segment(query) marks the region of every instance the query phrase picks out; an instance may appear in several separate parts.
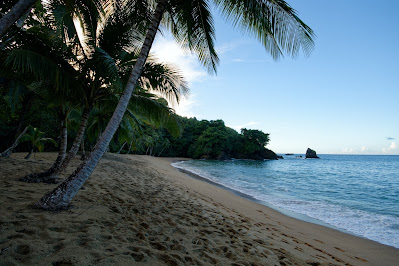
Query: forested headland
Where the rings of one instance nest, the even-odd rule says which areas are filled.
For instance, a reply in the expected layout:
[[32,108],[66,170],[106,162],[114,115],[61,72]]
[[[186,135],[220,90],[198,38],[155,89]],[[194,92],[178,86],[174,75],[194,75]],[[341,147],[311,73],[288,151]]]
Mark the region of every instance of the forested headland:
[[253,159],[257,160],[268,159],[277,159],[277,155],[273,152],[265,148],[269,141],[269,135],[258,130],[252,130],[243,128],[240,133],[233,129],[226,126],[222,120],[199,120],[192,118],[179,117],[183,129],[180,137],[172,137],[165,129],[158,130],[147,126],[144,131],[144,134],[138,138],[137,143],[136,152],[140,154],[145,154],[157,156],[180,157],[186,157],[200,159],[216,159],[221,160],[234,158],[241,159]]
[[[116,134],[109,145],[109,152],[125,154],[136,154],[167,157],[183,157],[207,159],[253,159],[257,160],[266,159],[277,159],[277,155],[266,147],[270,140],[268,134],[258,130],[242,129],[240,133],[233,129],[226,126],[222,120],[200,120],[174,115],[180,135],[173,135],[165,128],[149,122],[143,119],[141,122],[124,119]],[[0,102],[0,151],[5,150],[12,145],[20,132],[27,126],[32,126],[24,135],[32,138],[23,138],[14,151],[29,153],[30,149],[58,152],[60,138],[58,125],[57,108],[40,95],[28,90],[19,93],[18,99],[11,99],[9,84],[4,78],[0,82],[1,97]],[[107,112],[100,107],[93,110],[89,115],[87,130],[83,139],[82,151],[90,151],[94,146],[107,118]],[[76,110],[71,110],[68,119],[68,126],[67,144],[69,149],[77,133],[80,117],[80,113]],[[33,128],[40,132],[40,136],[34,136]]]

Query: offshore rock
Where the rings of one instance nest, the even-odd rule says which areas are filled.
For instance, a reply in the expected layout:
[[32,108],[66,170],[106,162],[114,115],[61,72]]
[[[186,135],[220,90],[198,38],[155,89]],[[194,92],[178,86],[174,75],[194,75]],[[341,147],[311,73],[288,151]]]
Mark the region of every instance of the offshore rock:
[[319,159],[319,158],[316,153],[317,152],[311,149],[309,147],[306,152],[306,158],[315,158]]

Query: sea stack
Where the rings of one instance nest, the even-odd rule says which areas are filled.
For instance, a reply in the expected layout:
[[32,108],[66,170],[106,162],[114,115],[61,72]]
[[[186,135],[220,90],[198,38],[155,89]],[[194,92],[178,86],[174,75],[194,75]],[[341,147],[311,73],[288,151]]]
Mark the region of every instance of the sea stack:
[[309,147],[306,152],[306,158],[314,158],[319,159],[319,158],[316,153],[317,152],[311,149]]

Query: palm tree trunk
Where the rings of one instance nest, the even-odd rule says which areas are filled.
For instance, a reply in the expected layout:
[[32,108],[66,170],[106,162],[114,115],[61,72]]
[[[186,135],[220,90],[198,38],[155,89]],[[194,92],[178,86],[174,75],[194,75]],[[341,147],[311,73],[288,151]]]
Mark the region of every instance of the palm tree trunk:
[[131,148],[132,147],[133,139],[132,139],[130,143],[129,148],[127,154],[130,154]]
[[69,163],[76,155],[82,142],[89,117],[90,112],[90,108],[85,108],[82,114],[82,117],[80,125],[78,131],[73,144],[61,166],[62,170],[63,170],[67,167]]
[[32,147],[29,152],[24,159],[29,160],[27,159],[31,159],[30,158],[33,153],[34,148]]
[[113,136],[118,128],[126,110],[132,94],[137,83],[157,32],[166,7],[166,0],[161,0],[158,3],[148,30],[138,58],[130,76],[124,91],[112,116],[105,130],[101,136],[94,149],[88,157],[75,171],[75,172],[56,188],[51,192],[39,200],[35,205],[37,208],[49,210],[55,210],[64,209],[68,207],[73,198],[77,193],[91,174],[105,152]]
[[66,153],[67,143],[67,132],[66,127],[62,134],[63,138],[61,138],[65,140],[64,144],[61,140],[61,148],[59,154],[55,162],[51,168],[43,172],[31,174],[20,179],[21,181],[28,182],[34,182],[57,183],[58,175],[63,172],[69,164],[69,163],[76,155],[79,149],[81,143],[83,139],[89,116],[90,112],[90,108],[85,108],[82,114],[82,117],[78,132],[72,145],[67,155]]
[[117,153],[117,154],[121,154],[120,153],[122,150],[126,143],[125,141]]
[[[81,121],[79,129],[71,148],[65,157],[66,151],[66,142],[65,145],[65,149],[64,158],[58,162],[58,157],[54,164],[51,168],[44,172],[40,173],[40,178],[35,182],[57,183],[59,175],[66,169],[70,162],[76,155],[79,149],[79,147],[82,141],[88,120],[90,112],[90,108],[85,108],[83,112]],[[65,135],[66,140],[67,135]]]
[[159,153],[158,156],[159,158],[160,156],[164,150],[165,148],[164,146]]
[[36,0],[19,0],[11,9],[11,10],[4,15],[0,20],[0,38],[3,37],[3,36],[12,25],[14,23],[24,14],[35,4]]
[[38,183],[42,182],[47,183],[55,183],[58,181],[53,178],[50,178],[52,174],[60,168],[63,161],[65,159],[67,147],[67,133],[66,120],[61,121],[60,143],[60,147],[56,160],[52,166],[48,169],[45,171],[38,173],[33,173],[23,177],[19,179],[21,181],[31,183]]
[[[82,141],[87,124],[90,112],[90,108],[85,108],[82,114],[82,117],[78,132],[70,149],[68,153],[61,162],[60,164],[54,164],[52,168],[48,169],[51,171],[45,172],[48,176],[42,176],[46,179],[46,183],[56,183],[59,175],[61,173],[66,169],[70,162],[76,155],[79,149],[79,147]],[[66,144],[65,147],[66,149]]]
[[83,160],[81,161],[85,160],[86,156],[85,147],[84,136],[83,134],[82,142],[80,146],[81,146],[81,154],[82,152],[80,160]]
[[4,157],[9,158],[14,149],[16,148],[19,143],[20,138],[25,134],[28,128],[27,126],[22,133],[18,136],[12,146],[10,147],[6,150],[0,154],[0,157]]

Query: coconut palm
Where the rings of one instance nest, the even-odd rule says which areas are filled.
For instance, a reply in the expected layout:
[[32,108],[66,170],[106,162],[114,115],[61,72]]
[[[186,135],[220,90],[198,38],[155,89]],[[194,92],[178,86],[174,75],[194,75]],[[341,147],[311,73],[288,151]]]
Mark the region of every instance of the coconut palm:
[[[218,58],[214,46],[214,33],[213,22],[209,6],[209,1],[203,0],[184,1],[180,0],[160,0],[156,2],[139,56],[132,70],[127,84],[113,115],[91,154],[87,158],[63,183],[37,202],[34,206],[44,209],[59,209],[66,208],[93,171],[106,150],[122,120],[133,92],[136,87],[156,34],[162,21],[180,44],[190,50],[197,55],[200,62],[211,72],[216,72],[216,67],[218,63]],[[234,25],[239,26],[245,31],[254,34],[275,59],[282,55],[283,51],[295,56],[301,47],[307,54],[313,46],[312,30],[300,20],[293,9],[283,0],[276,1],[268,0],[240,0],[236,1],[214,0],[214,2],[228,20],[232,21]],[[137,1],[131,7],[141,6],[147,1]]]
[[[56,161],[52,167],[44,172],[31,174],[21,179],[31,182],[55,181],[57,176],[65,169],[78,150],[83,137],[91,109],[99,102],[114,94],[120,94],[129,77],[129,70],[135,63],[137,56],[134,45],[140,38],[140,32],[133,26],[143,22],[143,17],[138,15],[136,10],[131,10],[128,5],[117,5],[112,14],[104,18],[101,11],[106,8],[89,8],[79,7],[82,11],[66,8],[54,0],[48,7],[49,12],[43,14],[51,14],[51,10],[58,15],[40,18],[46,23],[28,29],[23,39],[34,40],[16,47],[7,56],[7,66],[18,72],[33,74],[38,80],[51,82],[58,85],[65,84],[63,88],[57,88],[57,91],[81,91],[75,98],[84,99],[81,103],[83,111],[79,129],[71,148],[67,155]],[[187,87],[186,83],[177,71],[166,65],[149,61],[145,66],[144,74],[141,78],[138,87],[153,91],[170,99],[178,102],[181,95],[187,93]],[[143,103],[157,112],[162,114],[171,112],[159,105],[151,104],[149,93],[145,98],[142,93],[133,97],[136,107]],[[77,14],[81,19],[83,31],[83,37],[78,38],[76,24],[70,23]],[[116,32],[123,36],[117,39],[112,36]],[[154,120],[158,115],[146,112]],[[68,29],[66,33],[57,29],[60,27]],[[65,76],[64,82],[55,79]],[[74,83],[74,88],[67,86]],[[71,70],[69,74],[63,70]],[[96,30],[102,26],[102,31]],[[72,77],[72,82],[67,78]],[[56,66],[62,64],[62,68]],[[52,53],[47,51],[57,51]]]
[[45,138],[44,135],[45,133],[36,128],[29,126],[27,131],[21,138],[21,142],[29,141],[31,148],[28,154],[25,158],[25,159],[29,159],[35,150],[35,149],[40,152],[44,151],[44,146],[45,142],[55,142],[53,139],[49,138]]
[[[49,173],[60,166],[65,157],[67,145],[67,120],[69,112],[72,109],[71,104],[75,99],[79,99],[81,95],[77,95],[78,90],[73,91],[69,88],[78,88],[80,87],[73,77],[74,69],[63,60],[60,60],[58,54],[62,53],[62,49],[56,46],[50,49],[45,44],[50,38],[39,41],[30,34],[22,32],[13,37],[13,43],[2,51],[2,57],[0,69],[0,74],[13,82],[18,82],[24,85],[27,96],[23,97],[31,100],[37,97],[43,99],[48,103],[48,107],[54,109],[58,119],[60,128],[60,141],[59,152],[56,160],[50,169],[44,172],[33,175],[26,176],[22,181],[31,182],[41,182],[40,178],[45,177]],[[46,35],[41,32],[42,37]],[[32,28],[33,32],[37,29]],[[26,105],[24,109],[28,109]],[[15,93],[21,95],[22,93]]]
[[15,38],[17,45],[7,53],[1,69],[7,69],[8,72],[2,70],[2,73],[11,78],[19,78],[12,75],[16,73],[24,75],[28,88],[43,99],[47,99],[48,105],[56,111],[60,127],[60,143],[59,152],[56,160],[52,166],[46,171],[25,176],[20,180],[28,182],[53,182],[44,178],[60,167],[66,155],[67,143],[67,121],[69,113],[72,109],[82,97],[82,86],[75,77],[76,70],[63,58],[58,55],[63,55],[68,54],[63,47],[49,44],[54,44],[49,34],[44,31],[39,32],[35,27],[30,30],[41,36],[40,40],[28,32],[22,35],[24,40],[19,42],[18,38]]

